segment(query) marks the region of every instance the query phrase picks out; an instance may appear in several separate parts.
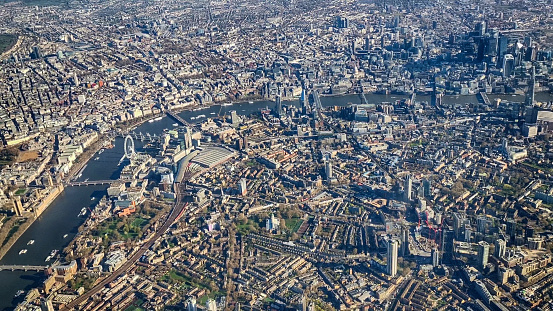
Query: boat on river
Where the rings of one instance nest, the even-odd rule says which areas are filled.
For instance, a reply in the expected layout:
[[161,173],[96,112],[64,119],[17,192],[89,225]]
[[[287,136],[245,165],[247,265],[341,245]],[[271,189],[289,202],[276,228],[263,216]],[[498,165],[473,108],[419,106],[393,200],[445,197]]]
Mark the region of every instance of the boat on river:
[[19,255],[21,255],[27,253],[27,249],[22,249],[19,253]]
[[27,245],[33,245],[35,241],[36,240],[32,240],[28,241]]

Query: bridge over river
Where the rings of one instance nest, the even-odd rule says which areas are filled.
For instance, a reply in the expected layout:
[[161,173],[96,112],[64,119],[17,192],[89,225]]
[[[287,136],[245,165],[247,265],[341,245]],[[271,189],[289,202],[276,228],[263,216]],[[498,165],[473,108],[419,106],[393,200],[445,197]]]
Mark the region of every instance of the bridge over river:
[[48,268],[48,266],[43,266],[25,265],[0,265],[0,271],[38,271],[36,272],[42,271]]

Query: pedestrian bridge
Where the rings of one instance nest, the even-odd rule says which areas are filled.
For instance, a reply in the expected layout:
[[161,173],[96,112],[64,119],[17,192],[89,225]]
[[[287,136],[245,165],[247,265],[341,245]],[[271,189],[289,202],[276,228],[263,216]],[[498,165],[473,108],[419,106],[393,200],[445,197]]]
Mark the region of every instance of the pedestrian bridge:
[[48,268],[48,266],[43,266],[25,265],[0,265],[0,271],[42,271]]

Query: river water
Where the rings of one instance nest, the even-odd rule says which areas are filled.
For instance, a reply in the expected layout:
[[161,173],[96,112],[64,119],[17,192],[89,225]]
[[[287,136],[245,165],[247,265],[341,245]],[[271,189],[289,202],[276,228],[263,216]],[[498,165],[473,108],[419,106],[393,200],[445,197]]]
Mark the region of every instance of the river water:
[[[85,218],[77,216],[83,207],[93,207],[104,194],[107,186],[98,185],[83,187],[68,187],[20,238],[1,261],[0,265],[46,265],[45,259],[53,249],[63,249],[76,234],[79,226],[84,222]],[[95,180],[118,179],[121,168],[119,162],[123,154],[123,139],[117,138],[114,144],[114,148],[105,150],[91,159],[83,171],[78,180]],[[1,271],[0,276],[0,310],[12,310],[19,301],[13,297],[18,290],[28,290],[33,287],[40,285],[44,278],[43,273]],[[268,101],[259,101],[254,103],[238,103],[227,106],[215,105],[201,110],[180,112],[179,116],[192,123],[199,122],[218,115],[229,115],[233,109],[240,115],[247,115],[266,107],[273,108],[275,103]],[[136,128],[135,133],[161,134],[165,128],[173,128],[176,121],[169,117],[165,117],[160,120],[151,122],[146,122]],[[357,95],[345,95],[332,97],[321,97],[322,106],[343,106],[349,104],[362,104],[362,99]],[[369,103],[394,102],[408,97],[397,95],[376,95],[372,94],[366,96]],[[446,96],[443,100],[444,104],[457,104],[477,102],[476,96]],[[525,96],[489,96],[491,101],[497,97],[510,101],[523,101]],[[553,101],[553,96],[544,93],[535,95],[537,101]],[[417,101],[430,101],[430,96],[417,96]],[[293,105],[298,106],[298,100],[294,101],[284,101],[283,105]],[[27,253],[19,255],[20,249],[28,249]],[[31,240],[35,240],[34,244],[26,245]],[[140,148],[140,142],[136,142],[136,148]],[[202,115],[206,117],[195,118]]]

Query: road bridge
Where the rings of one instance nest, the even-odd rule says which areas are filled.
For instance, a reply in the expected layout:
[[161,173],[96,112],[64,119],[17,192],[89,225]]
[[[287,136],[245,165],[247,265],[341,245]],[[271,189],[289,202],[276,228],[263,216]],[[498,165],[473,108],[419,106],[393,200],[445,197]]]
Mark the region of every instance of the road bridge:
[[104,185],[111,184],[118,181],[119,180],[96,180],[92,181],[88,181],[76,182],[76,181],[67,183],[67,186],[83,186],[100,185]]
[[25,265],[0,265],[0,271],[38,271],[36,272],[42,271],[48,268],[48,266],[43,266]]

